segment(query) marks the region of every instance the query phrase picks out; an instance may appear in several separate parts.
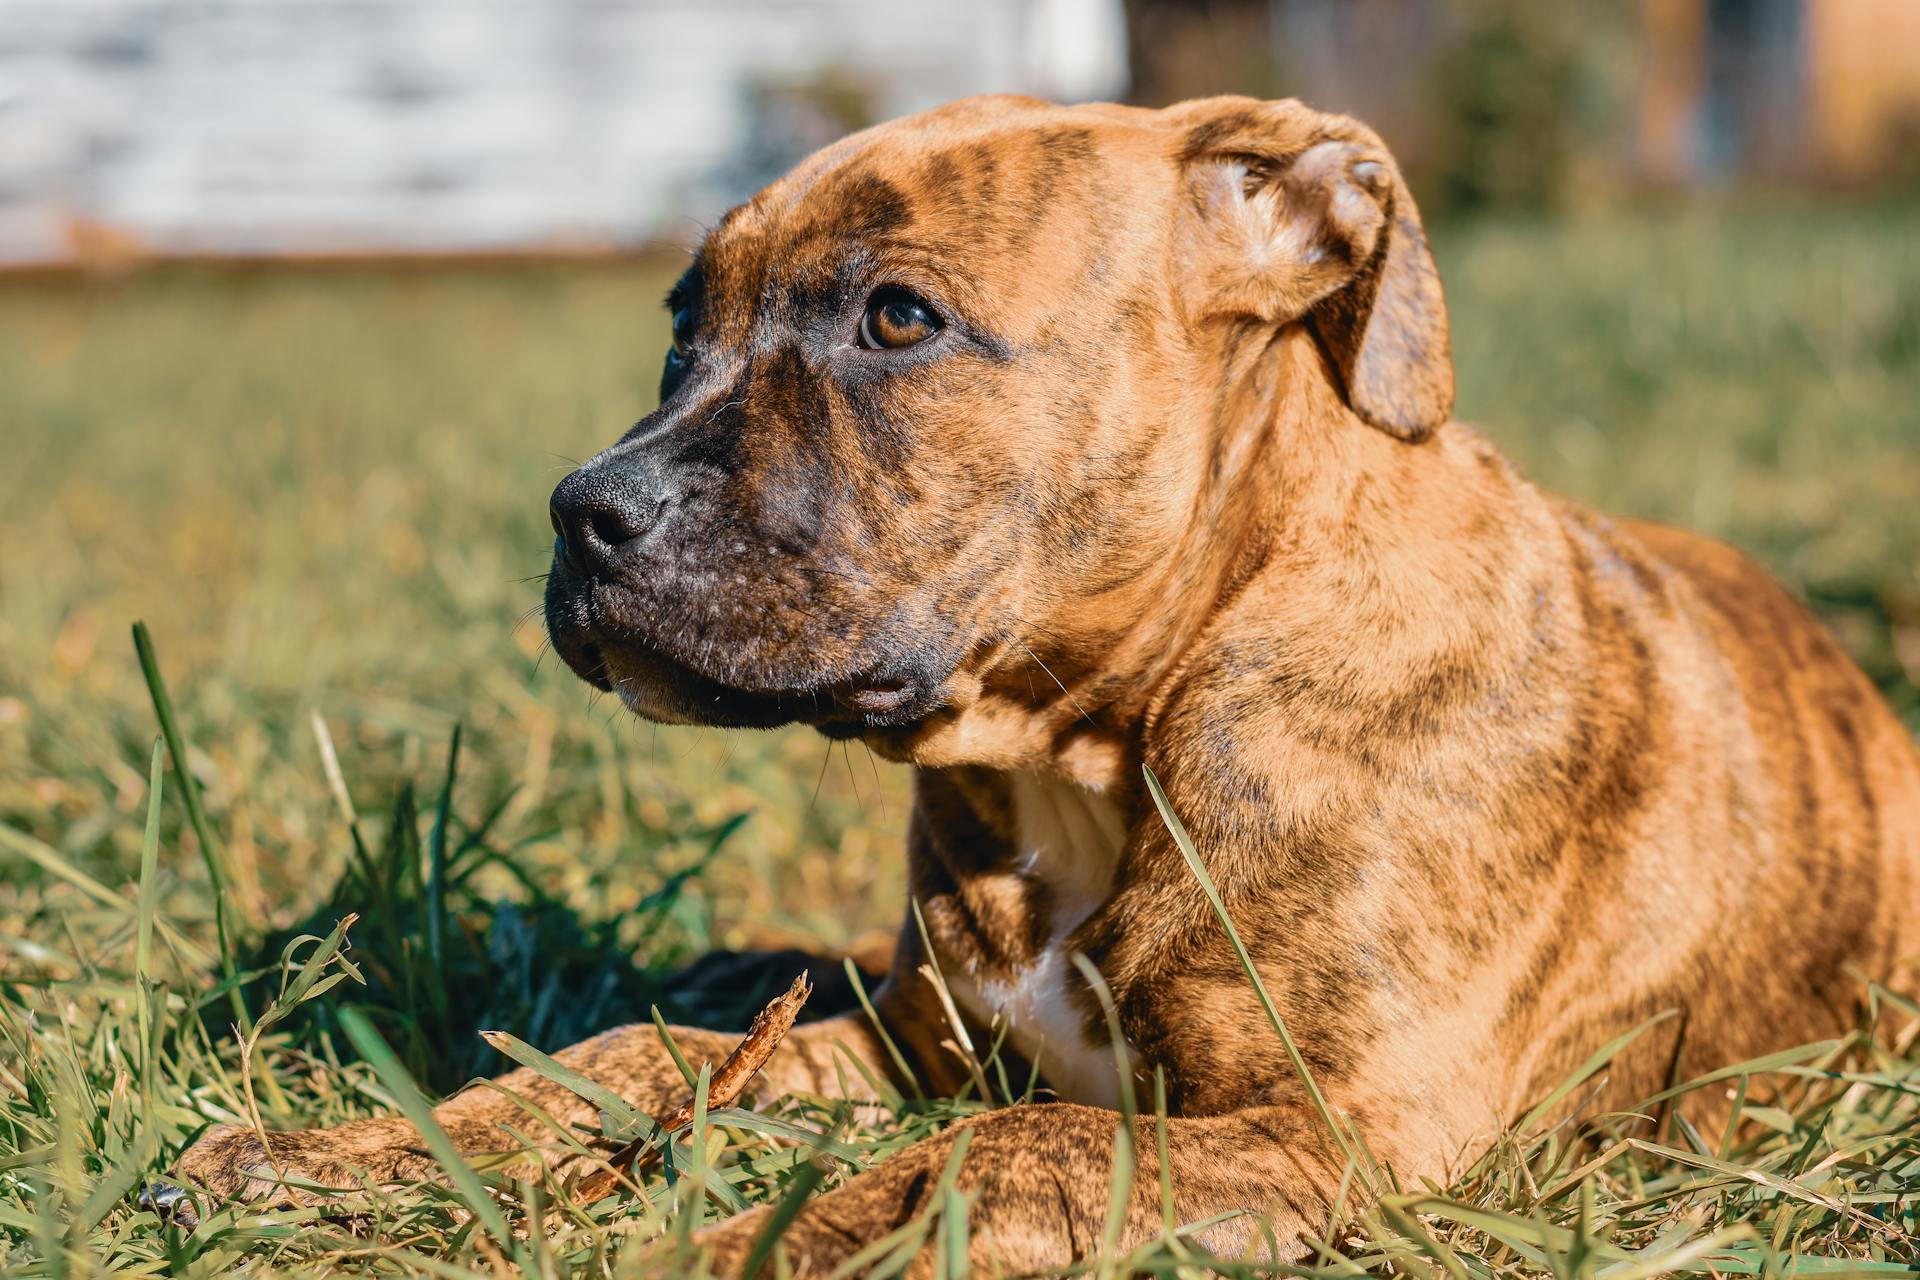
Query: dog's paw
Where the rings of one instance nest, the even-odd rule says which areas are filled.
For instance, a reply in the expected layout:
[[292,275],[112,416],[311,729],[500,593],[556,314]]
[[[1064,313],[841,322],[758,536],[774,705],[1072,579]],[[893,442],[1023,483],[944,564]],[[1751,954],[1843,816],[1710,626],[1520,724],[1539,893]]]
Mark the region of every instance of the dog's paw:
[[[746,1268],[772,1211],[763,1206],[739,1213],[733,1217],[698,1229],[690,1238],[693,1253],[663,1252],[662,1261],[671,1263],[670,1274],[701,1274],[719,1280],[746,1280]],[[806,1259],[790,1258],[790,1262],[797,1264],[801,1275],[814,1274]]]
[[[799,1277],[824,1277],[845,1264],[848,1259],[898,1226],[887,1211],[856,1221],[817,1201],[788,1222],[752,1277],[746,1270],[772,1221],[772,1206],[759,1206],[694,1231],[689,1239],[708,1275],[717,1280],[753,1280],[784,1273]],[[691,1274],[691,1256],[673,1256],[674,1267],[661,1274]],[[919,1267],[909,1267],[907,1275],[923,1274]]]
[[208,1130],[181,1156],[164,1179],[151,1184],[138,1196],[140,1206],[188,1227],[196,1224],[215,1204],[237,1202],[264,1208],[318,1203],[365,1186],[367,1181],[386,1182],[431,1176],[434,1164],[421,1148],[417,1132],[403,1120],[382,1117],[327,1129],[267,1133],[270,1150],[253,1129],[219,1124]]

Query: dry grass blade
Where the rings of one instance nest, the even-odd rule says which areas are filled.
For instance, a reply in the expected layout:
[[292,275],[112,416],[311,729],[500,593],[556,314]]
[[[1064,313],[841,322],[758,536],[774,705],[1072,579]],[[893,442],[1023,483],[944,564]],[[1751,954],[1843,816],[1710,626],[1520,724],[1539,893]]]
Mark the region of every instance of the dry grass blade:
[[[708,1111],[734,1105],[785,1038],[813,989],[804,970],[786,991],[757,1014],[742,1039],[711,1077],[707,1100]],[[626,1143],[607,1160],[608,1167],[597,1169],[582,1177],[575,1190],[577,1203],[591,1203],[614,1191],[620,1183],[620,1173],[644,1154],[653,1133]],[[696,1110],[696,1098],[691,1093],[683,1103],[657,1121],[656,1131],[666,1137],[692,1123]]]

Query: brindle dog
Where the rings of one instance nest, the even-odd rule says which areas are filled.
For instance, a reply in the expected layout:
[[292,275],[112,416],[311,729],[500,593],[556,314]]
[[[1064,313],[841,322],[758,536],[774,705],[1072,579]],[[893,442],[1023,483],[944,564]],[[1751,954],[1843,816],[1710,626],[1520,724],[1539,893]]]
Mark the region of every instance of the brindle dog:
[[[1101,1238],[1116,1136],[1118,1075],[1098,1004],[1070,958],[1084,952],[1108,982],[1137,1068],[1165,1070],[1175,1211],[1184,1222],[1247,1210],[1204,1233],[1221,1250],[1264,1250],[1251,1214],[1265,1215],[1284,1243],[1321,1221],[1345,1168],[1142,782],[1144,764],[1164,782],[1324,1094],[1403,1181],[1446,1177],[1602,1043],[1661,1011],[1680,1009],[1613,1064],[1609,1101],[1646,1097],[1672,1077],[1835,1032],[1855,1015],[1860,973],[1887,974],[1920,947],[1920,764],[1909,736],[1859,671],[1803,608],[1736,551],[1673,528],[1610,520],[1534,489],[1452,411],[1452,375],[1442,294],[1410,194],[1377,135],[1296,103],[1214,98],[1155,111],[975,99],[846,138],[724,217],[670,296],[674,338],[658,409],[557,488],[547,614],[555,645],[579,674],[655,721],[762,727],[802,721],[917,767],[908,857],[935,958],[978,1041],[999,1028],[1062,1100],[981,1115],[961,1168],[977,1260],[1016,1270],[1072,1262]],[[273,1138],[219,1128],[185,1154],[179,1174],[224,1196],[278,1195],[274,1171],[335,1186],[355,1167],[389,1179],[434,1172],[409,1124],[392,1117]],[[910,1148],[805,1206],[785,1239],[791,1257],[823,1270],[922,1209],[956,1141],[952,1132]],[[906,928],[877,1007],[924,1084],[961,1084],[917,927]],[[762,1090],[834,1093],[890,1058],[857,1016],[801,1026],[767,1066]],[[668,1108],[684,1087],[651,1027],[624,1027],[558,1055],[646,1109]],[[470,1088],[436,1113],[464,1147],[500,1151],[522,1112],[493,1088]],[[1125,1234],[1138,1240],[1160,1223],[1155,1137],[1148,1119]],[[754,1210],[703,1232],[721,1270],[740,1269],[768,1211]],[[500,1083],[589,1126],[590,1107],[524,1070]],[[724,1056],[732,1037],[679,1030],[693,1060]]]

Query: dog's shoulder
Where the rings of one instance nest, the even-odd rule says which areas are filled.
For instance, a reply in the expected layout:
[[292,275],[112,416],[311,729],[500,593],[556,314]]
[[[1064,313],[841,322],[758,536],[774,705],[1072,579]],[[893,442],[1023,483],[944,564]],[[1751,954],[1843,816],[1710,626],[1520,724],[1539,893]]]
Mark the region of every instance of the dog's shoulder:
[[1747,644],[1770,642],[1811,647],[1846,669],[1852,666],[1821,623],[1759,560],[1730,544],[1700,532],[1651,520],[1624,519],[1613,522],[1620,538],[1638,548],[1674,580],[1694,612],[1730,628]]

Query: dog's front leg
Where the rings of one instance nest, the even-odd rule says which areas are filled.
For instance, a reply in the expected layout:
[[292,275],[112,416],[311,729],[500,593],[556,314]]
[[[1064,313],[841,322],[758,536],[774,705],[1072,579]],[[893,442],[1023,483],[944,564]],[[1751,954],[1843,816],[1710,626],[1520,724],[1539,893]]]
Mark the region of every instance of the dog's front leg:
[[[911,1147],[805,1206],[781,1238],[781,1246],[799,1274],[825,1274],[863,1248],[933,1208],[943,1173],[962,1132],[972,1133],[954,1185],[967,1198],[971,1263],[984,1274],[1021,1274],[1070,1264],[1098,1253],[1105,1233],[1121,1116],[1115,1112],[1068,1104],[1031,1104],[1000,1110]],[[1276,1246],[1282,1262],[1302,1251],[1298,1237],[1322,1225],[1344,1168],[1316,1119],[1304,1108],[1281,1104],[1210,1117],[1167,1120],[1167,1140],[1176,1227],[1230,1214],[1190,1238],[1224,1257],[1269,1257]],[[1117,1247],[1126,1249],[1151,1239],[1163,1226],[1155,1117],[1135,1121],[1136,1164]],[[717,1276],[740,1276],[767,1224],[768,1208],[759,1208],[706,1229],[696,1236]],[[932,1234],[908,1274],[932,1274]]]
[[[146,1204],[186,1220],[194,1217],[189,1187],[223,1199],[259,1203],[310,1202],[323,1197],[285,1187],[287,1179],[350,1192],[369,1177],[378,1183],[434,1178],[440,1171],[418,1131],[403,1117],[375,1117],[330,1128],[268,1133],[270,1154],[253,1129],[216,1125],[185,1151],[170,1173],[175,1184],[156,1184],[142,1197]],[[576,1146],[563,1140],[508,1093],[535,1105],[582,1139],[598,1128],[595,1107],[541,1074],[522,1067],[487,1085],[472,1085],[434,1108],[435,1119],[463,1152],[475,1154],[522,1151],[508,1125],[540,1146],[529,1154],[561,1168],[581,1159]],[[762,1100],[797,1091],[833,1096],[866,1090],[860,1067],[882,1080],[889,1074],[886,1053],[865,1017],[850,1014],[794,1027],[750,1086]],[[559,1063],[606,1086],[648,1115],[658,1116],[681,1103],[689,1090],[654,1026],[632,1025],[612,1029],[553,1055]],[[695,1070],[705,1061],[717,1068],[739,1041],[739,1035],[674,1027],[674,1040]]]

